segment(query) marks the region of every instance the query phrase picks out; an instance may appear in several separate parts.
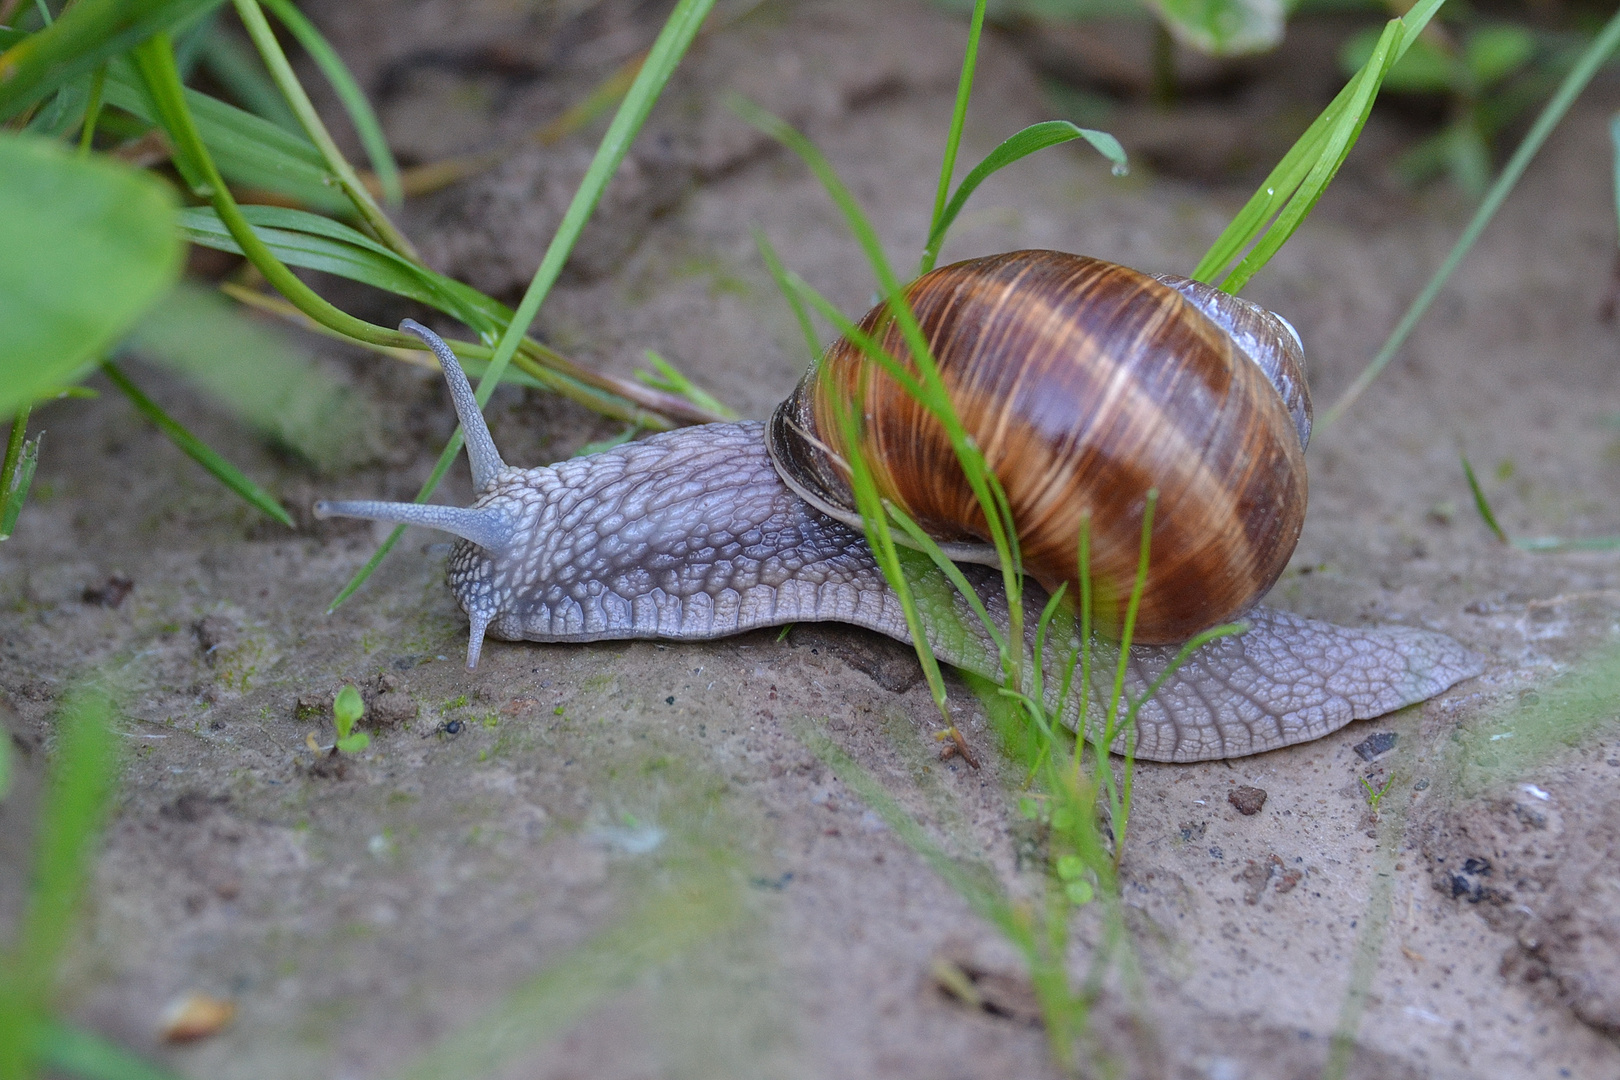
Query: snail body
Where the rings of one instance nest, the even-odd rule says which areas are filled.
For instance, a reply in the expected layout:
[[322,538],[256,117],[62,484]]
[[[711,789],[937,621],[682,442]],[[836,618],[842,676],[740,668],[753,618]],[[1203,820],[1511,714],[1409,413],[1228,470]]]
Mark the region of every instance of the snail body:
[[[1072,577],[1077,539],[1060,528],[1089,510],[1094,532],[1092,574],[1101,598],[1120,597],[1134,578],[1146,489],[1159,488],[1142,622],[1148,641],[1175,642],[1247,610],[1248,632],[1204,645],[1141,707],[1134,743],[1139,758],[1186,761],[1240,756],[1319,737],[1348,723],[1425,699],[1480,671],[1477,658],[1445,636],[1406,628],[1352,629],[1252,606],[1287,564],[1304,515],[1303,447],[1311,424],[1296,334],[1278,317],[1186,279],[1155,279],[1109,264],[1050,252],[1020,252],[940,269],[912,284],[911,300],[965,424],[1007,490],[1030,573],[1049,589]],[[983,520],[964,501],[954,456],[923,417],[893,424],[886,410],[905,405],[854,350],[836,344],[767,424],[748,422],[686,428],[547,467],[521,470],[504,465],[454,355],[430,330],[405,322],[438,355],[463,425],[477,498],[471,508],[368,502],[317,503],[316,513],[423,525],[459,535],[446,575],[471,624],[468,667],[475,666],[485,633],[505,640],[705,639],[799,621],[847,621],[909,642],[904,614],[866,544],[849,501],[842,431],[823,416],[854,407],[883,492],[938,535],[995,623],[1011,625],[999,570],[986,566]],[[996,679],[1000,668],[990,637],[939,570],[921,564],[915,587],[936,656]],[[1105,405],[1141,409],[1143,396],[1177,400],[1169,410],[1078,423],[1047,418],[1077,386],[1093,389]],[[1173,644],[1132,645],[1127,692],[1139,697],[1179,652]],[[1035,369],[985,372],[984,359],[1002,351],[1034,355]],[[1025,629],[1033,632],[1047,592],[1032,586],[1025,595]],[[893,330],[880,307],[862,325],[881,339]],[[1202,538],[1193,527],[1198,513],[1227,515]],[[1021,398],[1037,413],[1027,422],[1006,405]],[[1019,422],[1046,429],[1036,452]],[[1072,485],[1088,478],[1099,494],[1077,496]],[[1021,327],[1040,328],[1033,346]]]

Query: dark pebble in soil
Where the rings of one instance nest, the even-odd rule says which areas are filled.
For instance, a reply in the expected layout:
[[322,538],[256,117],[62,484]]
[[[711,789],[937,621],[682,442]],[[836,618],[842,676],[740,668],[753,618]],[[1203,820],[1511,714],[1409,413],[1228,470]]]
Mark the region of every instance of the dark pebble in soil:
[[118,608],[132,590],[135,583],[130,579],[116,574],[108,577],[102,585],[88,586],[82,591],[82,602],[110,608]]
[[1257,787],[1249,786],[1239,786],[1228,793],[1228,800],[1239,813],[1245,816],[1251,816],[1258,813],[1264,806],[1268,796],[1265,790]]
[[1466,859],[1459,870],[1446,875],[1444,882],[1452,898],[1465,898],[1471,903],[1479,903],[1486,895],[1486,885],[1484,880],[1491,872],[1491,862],[1483,857],[1471,857]]
[[1365,761],[1370,762],[1379,756],[1395,747],[1399,735],[1395,732],[1378,732],[1371,735],[1353,747],[1354,752]]

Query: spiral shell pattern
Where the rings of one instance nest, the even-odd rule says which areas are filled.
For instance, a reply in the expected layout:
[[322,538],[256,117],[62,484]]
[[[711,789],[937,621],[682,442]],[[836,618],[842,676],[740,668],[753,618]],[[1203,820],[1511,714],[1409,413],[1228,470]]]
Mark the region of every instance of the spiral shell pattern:
[[[1077,580],[1077,548],[1082,519],[1090,517],[1091,575],[1099,627],[1117,632],[1137,570],[1147,492],[1157,488],[1148,576],[1134,634],[1140,642],[1177,642],[1242,613],[1270,588],[1284,568],[1301,534],[1307,494],[1302,442],[1310,427],[1296,335],[1278,318],[1270,329],[1286,356],[1289,402],[1274,388],[1252,341],[1240,343],[1174,285],[1111,263],[1052,251],[1020,251],[948,265],[915,281],[906,292],[959,417],[1007,494],[1027,571],[1049,589]],[[858,525],[847,476],[850,453],[863,454],[884,497],[902,507],[959,557],[973,559],[989,533],[941,423],[861,349],[843,339],[834,343],[772,417],[769,440],[773,459],[787,484],[827,513]],[[899,326],[882,304],[859,323],[893,356],[910,361]],[[847,446],[839,416],[858,416],[855,446]]]

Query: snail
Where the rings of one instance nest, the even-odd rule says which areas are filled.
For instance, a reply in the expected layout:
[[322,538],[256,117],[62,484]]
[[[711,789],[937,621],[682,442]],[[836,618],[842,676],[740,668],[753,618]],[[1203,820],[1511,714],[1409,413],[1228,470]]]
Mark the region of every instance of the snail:
[[[1317,738],[1350,723],[1424,700],[1481,671],[1479,659],[1445,635],[1407,627],[1347,628],[1256,605],[1287,565],[1303,524],[1311,413],[1299,337],[1284,319],[1206,285],[1052,251],[1021,251],[944,266],[914,281],[906,292],[959,415],[1007,494],[1031,584],[1024,595],[1026,633],[1033,633],[1050,591],[1075,577],[1078,522],[1089,517],[1100,665],[1118,653],[1107,639],[1135,579],[1148,489],[1158,491],[1146,580],[1128,666],[1127,695],[1140,698],[1196,632],[1242,615],[1249,629],[1202,645],[1140,707],[1136,728],[1114,744],[1148,760],[1189,761],[1238,757]],[[867,545],[850,494],[844,433],[854,430],[882,493],[932,533],[1002,630],[1011,625],[1000,571],[984,540],[986,524],[937,421],[847,338],[833,344],[769,420],[681,428],[593,455],[530,470],[505,466],[452,351],[432,332],[408,319],[402,326],[437,354],[462,424],[477,498],[472,508],[378,502],[317,502],[314,513],[426,526],[461,537],[448,562],[447,580],[471,622],[467,666],[476,666],[484,637],[547,642],[642,638],[707,639],[798,621],[850,622],[910,642],[903,612]],[[914,584],[934,653],[955,666],[999,680],[997,653],[966,600],[929,564]],[[859,324],[894,356],[907,355],[887,306],[880,304]],[[859,425],[828,422],[853,407]]]

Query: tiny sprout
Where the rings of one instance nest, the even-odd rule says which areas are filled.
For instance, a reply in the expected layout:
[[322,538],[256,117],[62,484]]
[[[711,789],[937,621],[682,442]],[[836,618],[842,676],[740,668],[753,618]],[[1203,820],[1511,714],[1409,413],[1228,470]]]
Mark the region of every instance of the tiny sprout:
[[1375,789],[1366,777],[1361,777],[1360,781],[1366,792],[1370,808],[1375,815],[1378,810],[1379,803],[1392,786],[1394,781],[1393,776],[1380,787]]
[[354,731],[354,726],[363,714],[364,705],[358,690],[353,684],[346,684],[334,699],[333,710],[334,727],[337,737],[335,745],[338,750],[347,753],[355,753],[369,746],[370,738],[365,732]]

